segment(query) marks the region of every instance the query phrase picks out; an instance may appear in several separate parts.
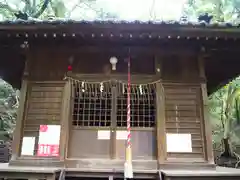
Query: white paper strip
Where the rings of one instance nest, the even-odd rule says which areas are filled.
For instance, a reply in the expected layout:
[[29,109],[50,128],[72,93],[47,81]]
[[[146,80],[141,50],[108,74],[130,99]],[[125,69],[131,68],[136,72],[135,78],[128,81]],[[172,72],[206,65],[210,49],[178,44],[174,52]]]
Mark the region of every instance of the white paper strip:
[[167,152],[176,152],[174,153],[183,152],[192,152],[192,143],[191,134],[167,134],[166,141],[167,139]]
[[21,152],[21,155],[32,155],[30,156],[34,155],[35,139],[35,137],[23,137]]
[[101,140],[109,140],[110,138],[110,131],[106,130],[99,130],[98,133],[98,139]]
[[127,131],[117,131],[116,134],[116,139],[119,140],[127,140]]

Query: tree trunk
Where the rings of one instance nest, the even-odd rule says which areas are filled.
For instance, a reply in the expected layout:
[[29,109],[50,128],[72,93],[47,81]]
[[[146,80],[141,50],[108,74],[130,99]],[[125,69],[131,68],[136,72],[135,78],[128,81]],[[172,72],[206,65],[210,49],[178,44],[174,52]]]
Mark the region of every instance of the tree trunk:
[[232,156],[232,153],[229,142],[229,138],[223,138],[223,141],[224,151],[221,155],[221,157],[227,157],[227,158]]

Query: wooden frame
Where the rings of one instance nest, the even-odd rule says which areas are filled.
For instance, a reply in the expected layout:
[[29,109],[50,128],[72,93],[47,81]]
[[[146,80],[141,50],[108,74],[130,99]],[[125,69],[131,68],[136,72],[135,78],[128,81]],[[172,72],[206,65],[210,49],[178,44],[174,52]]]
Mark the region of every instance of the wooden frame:
[[66,159],[67,155],[67,151],[69,135],[69,124],[70,110],[71,92],[71,86],[69,81],[66,81],[65,86],[64,84],[63,98],[62,107],[61,122],[61,126],[60,143],[60,160],[63,161]]
[[[154,160],[148,160],[156,163],[160,167],[167,164],[182,163],[187,163],[196,162],[193,158],[187,158],[183,161],[181,157],[168,158],[166,142],[166,137],[167,121],[166,116],[165,92],[162,85],[171,85],[196,86],[194,85],[200,86],[203,70],[200,69],[200,78],[194,76],[192,80],[187,79],[182,81],[182,79],[175,82],[161,77],[161,62],[164,57],[160,55],[163,51],[156,53],[159,49],[155,47],[155,51],[148,50],[143,53],[152,53],[153,56],[155,56],[155,72],[151,75],[144,74],[136,75],[132,75],[131,79],[133,84],[143,84],[151,82],[156,81],[156,101],[157,106],[156,113],[156,128],[147,128],[143,129],[139,128],[132,128],[133,131],[149,131],[156,133],[156,137],[153,138],[157,141],[154,157]],[[72,116],[73,105],[72,100],[73,93],[71,84],[68,79],[56,81],[35,81],[32,78],[32,82],[40,85],[42,83],[60,83],[64,85],[63,90],[60,120],[61,127],[60,140],[60,156],[57,158],[52,157],[48,159],[50,160],[64,162],[67,167],[67,163],[73,163],[75,156],[71,157],[69,151],[70,153],[70,144],[72,136],[71,130],[81,129],[82,130],[95,130],[100,128],[88,127],[73,127],[71,122]],[[91,82],[99,82],[107,80],[120,80],[125,82],[123,83],[127,83],[127,75],[123,74],[114,74],[110,75],[98,74],[85,74],[68,72],[66,75],[71,78],[80,80],[85,80]],[[111,144],[109,149],[110,153],[110,159],[115,160],[117,156],[116,143],[117,145],[116,134],[116,130],[120,130],[125,128],[115,126],[116,122],[113,121],[112,126],[108,128],[111,133]],[[210,161],[211,157],[209,156],[211,149],[207,149],[205,154],[207,160]],[[116,113],[113,107],[111,114],[111,120],[116,119]],[[188,60],[196,55],[195,51],[189,53],[188,50]],[[204,149],[209,146],[210,140],[206,140],[203,138],[205,142],[203,147]],[[207,126],[204,121],[204,126],[201,127],[202,131],[202,136],[205,136],[205,131],[208,131],[202,129],[202,127],[206,128]],[[41,159],[37,157],[28,157],[24,159]],[[199,68],[203,66],[201,60],[199,60]],[[115,99],[116,98],[112,97],[112,108],[114,104]],[[197,163],[204,163],[204,161],[199,161],[202,159],[198,158]],[[180,56],[183,56],[184,53],[179,50]],[[113,94],[116,94],[114,88],[112,88]],[[95,48],[91,51],[100,51]],[[71,53],[67,50],[65,55]],[[139,48],[135,48],[136,52],[140,49]],[[203,119],[206,121],[206,117],[204,115]],[[202,93],[204,87],[202,85]],[[156,161],[155,158],[155,153],[156,154]],[[76,162],[75,166],[79,162]]]
[[28,73],[29,69],[28,65],[29,61],[28,51],[26,51],[25,54],[27,55],[27,59],[25,61],[24,71],[23,73],[22,86],[20,92],[20,102],[19,107],[17,112],[17,116],[16,125],[14,132],[12,146],[12,160],[16,160],[20,155],[22,142],[22,137],[24,120],[26,108],[26,104],[28,92]]
[[[116,137],[116,131],[119,130],[126,130],[126,128],[122,127],[115,127],[115,123],[117,123],[113,120],[116,119],[116,113],[113,112],[115,111],[111,111],[111,115],[112,123],[110,127],[74,127],[71,125],[68,126],[69,137],[71,137],[71,130],[70,128],[74,129],[89,130],[96,130],[103,129],[103,130],[107,129],[111,132],[110,139],[111,144],[110,147],[110,159],[115,159],[116,157],[116,145],[117,141],[115,137]],[[95,82],[99,81],[105,81],[106,79],[111,80],[118,80],[127,79],[127,75],[121,75],[115,74],[109,77],[107,77],[101,74],[90,74],[92,75],[84,74],[78,74],[68,73],[67,75],[70,77],[75,78],[80,80],[82,79]],[[155,80],[156,82],[156,78],[160,78],[158,76],[154,75],[133,75],[131,79],[133,83],[138,83],[140,84],[144,82],[151,82]],[[155,132],[155,128],[146,128],[142,129],[137,127],[133,127],[132,130],[135,131],[151,131]],[[71,119],[72,119],[70,112],[72,112],[72,105],[68,105],[71,106],[69,113],[70,118],[69,119],[69,123],[71,123]],[[75,158],[68,157],[68,153],[67,155],[67,160],[72,160]],[[114,104],[113,100],[112,102],[112,106]],[[70,139],[68,137],[68,144]],[[112,90],[113,92],[114,90],[114,86]],[[69,144],[68,146],[70,149]],[[158,149],[154,150],[157,151],[157,150]],[[112,93],[115,94],[117,93]]]
[[209,164],[215,164],[214,161],[213,149],[212,142],[212,134],[210,121],[209,116],[208,107],[208,103],[207,88],[205,79],[206,79],[205,75],[204,62],[204,52],[202,52],[199,57],[198,60],[200,72],[200,76],[202,80],[201,85],[202,103],[203,107],[202,111],[203,117],[203,124],[204,128],[203,133],[205,136],[205,142],[204,140],[205,148],[206,160],[207,160]]
[[12,146],[12,160],[16,160],[20,155],[21,149],[22,135],[24,119],[25,106],[26,102],[28,82],[27,80],[23,80],[22,83],[22,87],[20,93],[20,102],[18,111],[17,115],[16,126],[14,132],[14,136]]
[[163,164],[165,162],[167,154],[166,153],[166,141],[165,124],[165,100],[163,87],[161,83],[157,83],[157,120],[157,150],[158,162],[159,164]]

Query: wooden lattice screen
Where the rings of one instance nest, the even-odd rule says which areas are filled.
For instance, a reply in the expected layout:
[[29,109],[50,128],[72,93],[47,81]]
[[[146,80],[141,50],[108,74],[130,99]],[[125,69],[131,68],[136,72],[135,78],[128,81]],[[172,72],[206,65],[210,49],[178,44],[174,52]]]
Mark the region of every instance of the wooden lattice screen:
[[[131,85],[131,95],[130,93],[131,98],[130,102],[131,106],[131,127],[148,128],[154,128],[156,124],[155,118],[156,108],[156,84],[137,85],[133,84],[135,85]],[[118,90],[117,103],[117,126],[120,127],[126,127],[127,125],[127,120],[126,122],[127,116],[127,86],[125,85],[124,87],[120,86]]]
[[181,158],[197,158],[204,159],[204,154],[202,126],[201,105],[201,95],[200,86],[196,85],[187,85],[174,84],[170,85],[164,85],[165,98],[166,124],[166,133],[182,133],[191,134],[192,140],[192,153],[168,153],[168,158],[180,157]]
[[78,127],[82,126],[89,127],[109,127],[111,124],[111,120],[112,100],[112,90],[111,88],[112,86],[110,82],[107,82],[103,84],[99,83],[89,83],[74,81],[72,81],[73,97],[73,123],[72,121],[73,126]]
[[[95,127],[110,127],[113,120],[111,112],[112,114],[113,107],[115,107],[116,113],[115,115],[116,119],[116,127],[126,127],[127,113],[127,85],[123,83],[119,82],[112,83],[111,81],[102,83],[81,82],[72,80],[73,89],[74,93],[73,100],[73,126],[78,127],[82,126]],[[137,85],[133,84],[135,85],[131,85],[131,127],[147,127],[151,128],[155,127],[155,111],[156,107],[155,96],[155,92],[156,88],[155,84]],[[113,98],[115,98],[114,103]]]

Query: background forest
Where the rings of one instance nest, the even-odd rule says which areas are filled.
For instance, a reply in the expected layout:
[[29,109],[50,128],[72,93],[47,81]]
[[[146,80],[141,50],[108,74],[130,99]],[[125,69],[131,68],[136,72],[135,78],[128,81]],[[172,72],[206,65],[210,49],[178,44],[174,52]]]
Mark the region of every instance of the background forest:
[[[69,1],[65,0],[0,0],[0,20],[8,20],[13,21],[19,19],[29,20],[33,19],[38,20],[56,19],[93,20],[118,20],[163,21],[171,21],[169,20],[180,21],[183,16],[189,21],[197,23],[199,15],[207,13],[213,16],[212,23],[216,22],[240,23],[240,0],[137,0],[73,0]],[[231,151],[240,154],[240,134],[240,78],[237,77],[224,87],[220,87],[218,91],[210,95],[209,100],[209,109],[213,132],[213,143],[215,152],[222,151],[222,141],[227,139],[229,143]],[[13,88],[1,79],[0,84],[0,140],[10,139],[15,126],[16,116],[16,111],[18,107],[19,97],[19,91]]]

